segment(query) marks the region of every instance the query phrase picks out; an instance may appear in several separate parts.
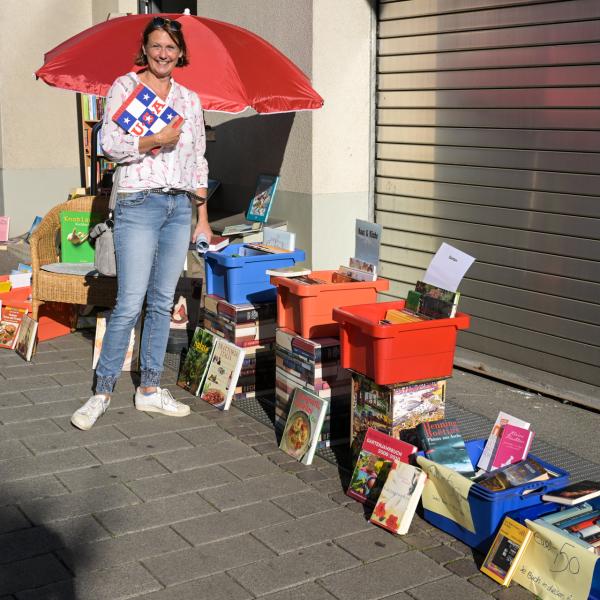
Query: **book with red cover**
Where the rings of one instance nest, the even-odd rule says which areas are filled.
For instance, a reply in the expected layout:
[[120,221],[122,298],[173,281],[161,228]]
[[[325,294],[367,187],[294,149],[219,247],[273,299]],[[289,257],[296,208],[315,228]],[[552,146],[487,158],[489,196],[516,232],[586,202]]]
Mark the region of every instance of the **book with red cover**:
[[370,427],[366,433],[347,492],[348,496],[361,502],[371,505],[375,505],[395,459],[408,464],[410,455],[415,453],[417,448],[411,444],[391,437]]
[[27,314],[27,309],[8,306],[2,306],[2,316],[0,320],[0,348],[5,348],[14,349],[17,337],[24,315]]
[[490,470],[495,470],[520,461],[526,458],[532,443],[534,435],[532,430],[508,424],[503,427],[499,442],[493,458]]

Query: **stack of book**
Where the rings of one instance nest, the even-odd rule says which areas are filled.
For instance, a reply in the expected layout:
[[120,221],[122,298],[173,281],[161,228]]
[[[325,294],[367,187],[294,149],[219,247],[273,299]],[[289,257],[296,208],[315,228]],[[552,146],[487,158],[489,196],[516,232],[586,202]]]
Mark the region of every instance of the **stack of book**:
[[284,427],[288,416],[295,388],[305,388],[320,398],[328,399],[328,407],[317,447],[326,447],[347,442],[350,418],[349,409],[349,400],[351,379],[350,372],[340,367],[340,343],[338,338],[321,338],[307,339],[288,329],[279,328],[276,333],[275,354],[276,358],[275,381],[275,424],[280,430]]
[[218,336],[223,338],[244,349],[245,355],[233,399],[235,401],[264,396],[272,396],[275,388],[275,355],[274,348],[276,324],[276,303],[244,304],[233,304],[220,297],[213,295],[206,295],[204,299],[204,328]]

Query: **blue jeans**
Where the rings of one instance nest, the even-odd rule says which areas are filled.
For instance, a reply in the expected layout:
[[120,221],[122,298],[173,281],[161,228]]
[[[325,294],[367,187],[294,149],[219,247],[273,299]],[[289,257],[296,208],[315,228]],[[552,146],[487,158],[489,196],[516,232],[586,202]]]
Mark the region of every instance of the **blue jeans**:
[[190,201],[186,194],[170,195],[145,191],[118,195],[115,211],[114,241],[116,254],[118,289],[116,305],[109,320],[96,370],[96,393],[111,393],[120,374],[129,342],[131,331],[140,315],[145,297],[147,302],[140,349],[141,387],[157,386],[160,381],[169,334],[171,314],[176,285],[183,269],[190,239],[192,209]]

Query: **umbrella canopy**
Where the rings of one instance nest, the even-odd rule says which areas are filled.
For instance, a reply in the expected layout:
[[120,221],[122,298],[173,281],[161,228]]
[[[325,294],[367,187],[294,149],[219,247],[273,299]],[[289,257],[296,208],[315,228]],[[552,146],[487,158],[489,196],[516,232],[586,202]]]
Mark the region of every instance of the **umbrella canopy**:
[[67,40],[45,54],[44,65],[34,74],[50,85],[83,93],[105,96],[114,80],[127,72],[140,70],[133,62],[140,45],[142,31],[150,19],[159,16],[180,22],[188,50],[189,66],[174,69],[173,76],[176,81],[199,94],[204,110],[236,113],[251,107],[259,113],[268,113],[318,109],[324,101],[311,86],[305,74],[276,48],[252,32],[228,23],[189,15],[173,14],[149,15],[145,14],[120,17],[106,21],[89,28]]

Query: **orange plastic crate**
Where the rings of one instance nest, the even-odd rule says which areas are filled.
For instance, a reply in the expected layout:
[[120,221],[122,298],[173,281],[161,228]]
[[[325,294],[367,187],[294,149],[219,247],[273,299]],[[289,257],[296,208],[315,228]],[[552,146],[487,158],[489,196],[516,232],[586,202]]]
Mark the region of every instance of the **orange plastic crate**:
[[386,385],[403,382],[450,377],[452,372],[457,330],[469,328],[470,316],[458,312],[454,318],[428,320],[412,323],[390,324],[379,324],[389,309],[403,309],[404,302],[398,301],[338,307],[333,310],[333,319],[340,324],[341,367],[351,369],[372,379],[379,385]]
[[327,281],[329,283],[309,285],[300,283],[291,278],[272,276],[270,282],[277,287],[277,318],[278,326],[293,330],[301,336],[307,338],[337,336],[339,332],[339,325],[332,319],[332,310],[342,305],[360,304],[375,302],[377,292],[387,290],[389,286],[388,280],[379,278],[375,281],[369,282],[355,282],[331,283],[332,276],[335,271],[313,271],[310,276]]

